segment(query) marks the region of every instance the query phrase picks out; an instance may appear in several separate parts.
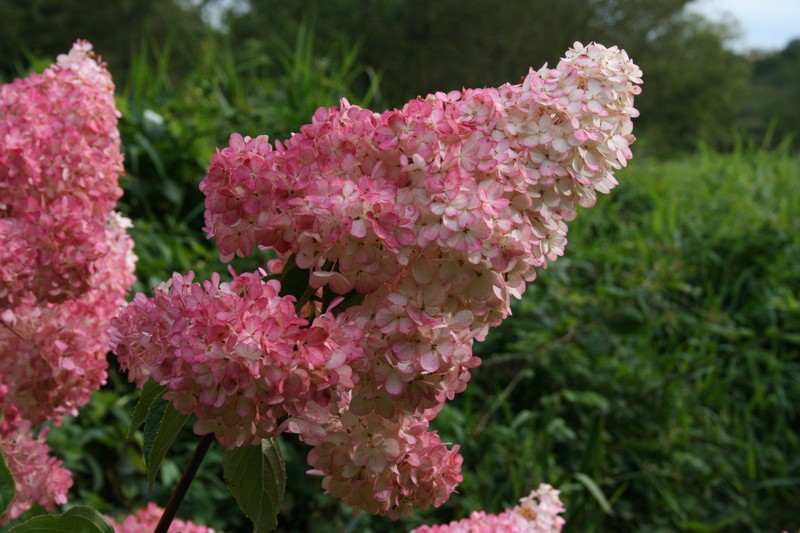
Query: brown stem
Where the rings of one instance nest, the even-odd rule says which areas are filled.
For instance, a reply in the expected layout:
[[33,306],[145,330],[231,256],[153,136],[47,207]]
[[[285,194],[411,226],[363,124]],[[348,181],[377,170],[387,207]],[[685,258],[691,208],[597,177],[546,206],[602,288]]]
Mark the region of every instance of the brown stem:
[[209,433],[201,438],[188,464],[170,498],[159,521],[154,533],[167,533],[169,528],[188,489],[214,439],[213,433]]
[[20,334],[2,319],[0,317],[0,323],[4,326],[15,335],[22,340],[26,340]]

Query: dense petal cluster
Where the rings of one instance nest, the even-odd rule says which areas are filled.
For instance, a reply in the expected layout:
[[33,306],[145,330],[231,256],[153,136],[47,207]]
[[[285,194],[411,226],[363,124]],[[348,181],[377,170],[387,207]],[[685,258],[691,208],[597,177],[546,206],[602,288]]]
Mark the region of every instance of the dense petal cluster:
[[111,318],[125,301],[125,297],[134,281],[134,267],[133,242],[125,231],[131,222],[113,213],[104,231],[105,237],[106,253],[92,263],[92,275],[89,279],[91,288],[80,296],[58,303],[38,304],[30,293],[15,306],[0,313],[0,372],[8,389],[8,401],[14,403],[28,420],[35,425],[47,420],[60,423],[64,416],[77,414],[78,408],[87,402],[91,393],[105,383],[109,343],[108,328]]
[[[355,389],[337,399],[339,423],[332,423],[327,415],[295,421],[290,427],[315,446],[311,459],[327,488],[358,508],[395,514],[395,504],[405,512],[420,501],[406,494],[404,486],[363,469],[375,502],[365,502],[363,482],[346,484],[340,473],[363,467],[356,453],[336,451],[344,433],[367,427],[387,442],[396,442],[411,426],[424,429],[444,402],[463,390],[478,359],[472,355],[472,344],[510,314],[510,297],[520,298],[537,271],[564,253],[568,222],[576,216],[576,207],[594,205],[597,192],[606,193],[617,184],[613,174],[631,158],[633,97],[640,92],[641,72],[621,49],[576,43],[556,67],[530,71],[521,84],[435,94],[409,102],[401,109],[377,114],[343,101],[339,108],[319,109],[299,133],[273,147],[265,135],[253,139],[234,134],[228,147],[214,155],[200,189],[206,194],[206,231],[216,239],[223,260],[251,254],[255,246],[276,251],[281,258],[269,265],[274,273],[288,260],[309,272],[309,285],[323,296],[360,294],[361,302],[348,307],[344,315],[365,332],[362,344],[364,359]],[[377,445],[383,463],[396,475],[413,465],[416,455]],[[458,477],[455,460],[446,476]],[[344,423],[345,415],[360,421]]]
[[57,63],[44,71],[0,87],[0,293],[0,372],[9,388],[7,401],[16,405],[24,417],[35,425],[47,419],[59,424],[64,415],[73,414],[105,380],[108,322],[123,301],[133,282],[133,243],[125,231],[130,222],[112,211],[121,191],[117,182],[123,169],[112,80],[103,63],[94,57],[89,43],[78,41],[67,55],[59,56]]
[[309,454],[308,462],[312,468],[311,474],[324,475],[323,486],[327,492],[354,508],[398,518],[410,508],[424,508],[440,505],[447,500],[457,484],[462,480],[460,473],[462,459],[456,446],[450,451],[435,433],[427,431],[427,422],[404,416],[392,423],[374,413],[364,416],[357,416],[348,411],[338,416],[330,417],[319,436],[315,438],[314,431],[301,432],[307,442],[316,445]]
[[352,388],[354,373],[349,363],[360,358],[361,331],[330,314],[323,314],[310,323],[296,314],[294,296],[280,296],[280,283],[276,280],[263,281],[261,272],[236,276],[231,282],[221,282],[218,274],[201,284],[193,283],[193,273],[183,276],[175,274],[171,280],[155,290],[154,298],[146,298],[141,292],[112,322],[112,345],[121,365],[140,386],[150,377],[168,389],[163,397],[172,401],[178,411],[198,416],[194,430],[199,434],[213,433],[225,447],[236,447],[250,444],[277,435],[281,421],[289,414],[304,415],[307,409],[318,412],[328,407],[331,398]]
[[559,515],[565,511],[558,492],[547,484],[543,484],[528,496],[520,500],[520,505],[499,514],[490,514],[480,511],[473,512],[470,517],[444,525],[424,526],[414,529],[411,533],[560,533],[566,521]]
[[60,461],[49,455],[50,450],[45,441],[47,427],[40,431],[37,437],[33,436],[30,422],[22,418],[14,405],[5,403],[7,388],[0,384],[0,452],[15,482],[15,494],[6,511],[0,515],[0,524],[5,524],[16,518],[35,504],[39,504],[49,511],[53,509],[53,505],[66,503],[68,491],[72,485],[72,477],[69,471],[65,469]]
[[[150,533],[154,531],[163,513],[163,509],[151,501],[147,506],[119,521],[114,520],[112,517],[106,517],[114,529],[115,533]],[[178,519],[174,519],[168,529],[169,533],[220,533],[211,528],[201,525],[196,524],[191,521],[185,521]]]
[[116,181],[123,171],[119,132],[116,127],[119,114],[114,104],[114,85],[104,65],[95,59],[87,42],[77,42],[68,55],[59,56],[57,63],[41,73],[0,86],[0,309],[10,307],[32,293],[38,302],[60,302],[84,293],[90,286],[94,262],[107,253],[108,245],[104,239],[107,220],[122,192]]

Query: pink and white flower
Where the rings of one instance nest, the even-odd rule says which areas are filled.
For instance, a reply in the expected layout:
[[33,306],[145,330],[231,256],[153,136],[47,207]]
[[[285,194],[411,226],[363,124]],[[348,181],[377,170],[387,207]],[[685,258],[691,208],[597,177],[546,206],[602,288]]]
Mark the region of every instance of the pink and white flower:
[[[472,355],[472,344],[509,315],[511,297],[520,298],[538,270],[565,253],[567,225],[576,215],[576,205],[589,206],[616,185],[614,173],[631,157],[633,98],[639,91],[641,73],[621,49],[576,43],[556,67],[530,71],[521,84],[434,94],[409,102],[403,108],[377,114],[342,101],[339,107],[317,110],[311,121],[289,139],[272,147],[266,136],[251,138],[233,134],[228,147],[216,152],[200,188],[206,196],[205,231],[216,240],[223,261],[251,254],[255,246],[278,253],[279,260],[268,263],[275,275],[291,262],[308,272],[313,300],[296,315],[293,300],[276,281],[261,281],[266,272],[236,276],[231,287],[213,280],[200,286],[178,275],[152,299],[137,297],[115,326],[114,340],[119,359],[139,384],[150,375],[167,388],[179,411],[198,414],[197,432],[213,431],[227,447],[245,444],[287,429],[314,447],[308,460],[328,491],[355,508],[396,517],[412,508],[444,503],[460,478],[460,456],[427,427],[446,401],[464,389],[479,359]],[[343,331],[330,347],[318,349],[316,336],[304,333],[321,319]],[[322,306],[340,294],[346,301],[335,312]],[[231,385],[221,385],[229,372]]]

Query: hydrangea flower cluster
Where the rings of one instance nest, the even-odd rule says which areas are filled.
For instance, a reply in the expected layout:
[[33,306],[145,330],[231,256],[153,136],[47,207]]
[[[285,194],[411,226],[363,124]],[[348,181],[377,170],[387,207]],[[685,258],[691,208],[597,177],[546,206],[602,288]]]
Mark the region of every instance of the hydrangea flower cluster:
[[116,126],[119,113],[114,104],[114,85],[104,65],[92,56],[90,43],[79,40],[68,54],[59,56],[57,63],[40,74],[33,74],[0,87],[0,245],[0,309],[11,307],[31,293],[38,302],[60,302],[85,293],[90,288],[94,262],[107,253],[108,247],[105,238],[107,220],[122,192],[117,183],[118,176],[123,172],[119,133]]
[[[417,461],[417,453],[397,450],[405,427],[424,428],[445,401],[463,390],[478,359],[472,355],[472,344],[510,314],[510,297],[520,297],[538,269],[563,254],[568,222],[576,216],[576,205],[593,206],[597,192],[607,192],[617,184],[613,174],[631,158],[633,97],[640,92],[641,72],[621,49],[576,43],[557,67],[530,71],[521,84],[437,94],[409,102],[401,109],[377,114],[343,102],[339,108],[319,109],[301,132],[273,148],[265,135],[254,139],[233,135],[229,147],[216,154],[201,188],[206,195],[206,227],[216,240],[223,260],[249,255],[255,246],[279,252],[280,260],[269,264],[274,273],[292,256],[295,263],[310,272],[310,286],[324,293],[363,295],[363,302],[344,311],[366,334],[362,344],[366,361],[353,392],[339,399],[340,410],[331,417],[289,424],[316,448],[309,457],[316,471],[325,476],[325,487],[355,507],[394,515],[420,503],[406,493],[402,472]],[[366,455],[383,453],[370,469],[351,435],[365,432],[374,445]],[[354,487],[366,484],[375,496],[369,504]],[[459,479],[454,469],[442,477]],[[350,442],[344,453],[336,446]]]
[[444,525],[424,526],[415,529],[410,533],[560,533],[565,523],[564,519],[559,515],[565,511],[559,496],[560,492],[549,485],[542,484],[528,496],[521,499],[519,505],[500,514],[490,514],[480,511],[473,512],[470,517]]
[[[139,296],[114,324],[113,340],[120,362],[140,385],[150,376],[165,386],[178,411],[198,414],[196,433],[212,432],[227,447],[247,444],[287,429],[314,447],[308,461],[328,491],[355,508],[396,518],[414,508],[444,503],[461,479],[458,446],[450,450],[428,426],[446,401],[464,389],[479,359],[472,355],[472,345],[510,314],[510,297],[520,297],[538,269],[563,254],[568,222],[575,217],[577,205],[589,206],[616,185],[613,173],[631,158],[633,98],[638,93],[641,73],[621,49],[576,43],[555,69],[531,70],[521,84],[435,94],[409,102],[401,109],[377,114],[342,101],[340,108],[318,109],[310,123],[284,143],[232,134],[230,146],[214,155],[201,189],[206,196],[206,231],[218,244],[223,261],[251,254],[255,246],[279,253],[264,272],[234,276],[232,283],[192,283],[192,275],[176,276],[151,299]],[[288,282],[299,271],[305,273],[303,288]]]
[[128,370],[129,378],[141,387],[149,377],[168,388],[164,395],[182,414],[196,414],[195,432],[199,434],[213,433],[223,445],[230,448],[248,445],[278,434],[280,421],[288,415],[302,416],[308,408],[316,412],[328,408],[331,399],[352,388],[354,372],[350,365],[363,359],[360,343],[362,333],[354,326],[328,312],[310,322],[297,315],[294,296],[280,296],[280,283],[276,280],[263,281],[261,272],[236,276],[231,282],[221,282],[218,274],[201,284],[193,283],[193,273],[183,276],[178,274],[155,290],[154,298],[146,298],[141,292],[112,322],[112,345],[122,368]]
[[42,429],[34,439],[30,422],[21,417],[15,406],[4,402],[8,388],[0,384],[0,451],[16,485],[16,492],[6,511],[0,515],[0,525],[4,525],[29,509],[35,504],[41,505],[50,512],[55,504],[66,504],[68,491],[73,484],[71,473],[63,467],[61,461],[49,456],[50,449],[44,441],[49,428]]
[[432,505],[439,505],[448,499],[455,487],[462,479],[460,474],[462,458],[458,453],[458,445],[449,450],[436,433],[428,431],[428,421],[406,416],[399,417],[396,422],[372,412],[362,416],[353,415],[352,411],[345,411],[340,415],[329,417],[326,422],[308,431],[299,431],[304,441],[315,446],[309,454],[308,461],[313,469],[308,473],[324,476],[323,487],[329,494],[342,500],[354,508],[396,519],[414,508],[425,509]]
[[[106,517],[116,533],[150,533],[154,531],[163,513],[163,509],[151,501],[147,506],[128,516],[119,522],[108,516]],[[191,521],[185,521],[178,519],[174,519],[168,529],[169,533],[220,533],[211,528],[201,525],[196,524]]]
[[113,82],[103,63],[94,57],[89,43],[78,41],[67,55],[59,56],[57,63],[44,71],[0,87],[0,375],[1,449],[14,477],[18,494],[2,520],[12,519],[36,502],[50,509],[54,503],[64,503],[72,478],[56,459],[47,458],[46,429],[33,439],[32,428],[47,420],[60,424],[64,416],[74,414],[106,380],[109,323],[134,281],[133,243],[126,231],[131,222],[111,210],[122,193],[117,183],[122,167]]
[[30,294],[21,299],[15,307],[0,312],[0,371],[9,390],[8,401],[13,402],[27,419],[36,426],[47,419],[59,425],[65,415],[77,415],[78,408],[87,402],[92,392],[105,383],[107,364],[106,355],[109,348],[108,328],[112,317],[125,301],[125,297],[134,281],[135,257],[133,253],[133,243],[126,231],[130,224],[128,219],[112,212],[104,232],[104,244],[107,252],[91,264],[90,290],[74,298],[58,303],[38,304]]

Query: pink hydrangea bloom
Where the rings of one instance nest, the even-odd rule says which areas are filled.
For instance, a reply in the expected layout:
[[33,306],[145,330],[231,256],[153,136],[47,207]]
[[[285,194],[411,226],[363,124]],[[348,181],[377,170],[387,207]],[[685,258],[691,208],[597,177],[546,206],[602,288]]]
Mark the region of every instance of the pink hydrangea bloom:
[[154,298],[146,298],[141,292],[112,322],[112,346],[123,369],[129,370],[129,378],[141,386],[150,377],[168,389],[164,397],[171,400],[181,413],[198,415],[194,431],[199,434],[213,433],[226,448],[247,445],[277,435],[282,420],[289,414],[304,415],[307,408],[316,411],[327,409],[333,395],[352,389],[354,374],[349,362],[360,358],[361,330],[328,314],[323,314],[311,322],[297,315],[294,296],[279,296],[281,286],[277,280],[263,281],[259,272],[235,276],[232,282],[221,282],[218,274],[202,284],[193,283],[193,273],[183,276],[175,274],[171,280],[155,290]]
[[0,384],[0,451],[13,477],[16,491],[14,497],[5,513],[0,514],[0,524],[7,524],[37,503],[49,511],[53,510],[53,505],[66,503],[68,491],[72,485],[72,474],[63,467],[60,461],[49,455],[50,450],[45,441],[48,428],[42,429],[34,439],[30,422],[24,419],[14,405],[6,403],[7,387]]
[[[264,281],[265,271],[235,276],[229,285],[216,277],[199,285],[178,273],[150,299],[140,294],[114,324],[113,343],[121,363],[140,386],[149,376],[164,385],[178,411],[197,414],[196,433],[214,433],[225,446],[241,446],[288,429],[313,447],[308,460],[328,491],[355,508],[396,517],[415,508],[444,503],[460,479],[461,457],[427,428],[446,400],[463,391],[478,360],[471,347],[510,314],[511,297],[520,298],[537,271],[563,254],[568,222],[575,217],[577,205],[589,206],[616,185],[614,173],[631,158],[633,97],[639,93],[640,71],[619,48],[577,44],[554,69],[531,70],[519,85],[433,94],[380,115],[342,101],[340,108],[318,109],[311,122],[284,143],[232,135],[229,147],[215,154],[201,188],[206,196],[206,230],[216,241],[224,261],[251,254],[255,246],[280,254],[267,267],[276,275],[291,263],[307,272],[312,299],[296,313],[296,295],[284,294],[278,280]],[[336,314],[322,302],[337,301],[348,298]]]
[[450,451],[436,433],[427,431],[428,421],[401,416],[394,423],[374,413],[364,416],[357,416],[347,412],[339,416],[330,418],[324,426],[324,432],[317,437],[304,433],[305,441],[316,445],[309,454],[310,473],[323,476],[323,486],[327,492],[354,508],[388,516],[395,519],[418,508],[425,509],[432,505],[437,506],[445,502],[462,478],[460,473],[462,460],[457,445]]
[[424,526],[414,529],[411,533],[560,533],[566,521],[559,515],[565,511],[559,497],[559,491],[546,484],[542,484],[528,496],[521,499],[519,505],[500,514],[489,514],[482,511],[473,512],[470,517],[444,525]]
[[14,403],[28,420],[35,425],[48,419],[59,425],[65,415],[76,415],[78,408],[87,402],[91,393],[105,383],[109,344],[108,329],[111,318],[125,301],[125,297],[135,279],[133,274],[134,268],[133,242],[125,231],[131,222],[113,212],[105,229],[103,242],[106,252],[91,264],[90,290],[74,298],[57,303],[38,303],[31,293],[19,301],[17,306],[3,311],[0,318],[0,373],[8,390],[8,401]]
[[[154,531],[163,513],[163,509],[151,501],[147,506],[117,522],[113,517],[106,517],[114,529],[115,533],[150,533]],[[168,529],[169,533],[220,533],[211,528],[188,521],[184,521],[179,519],[174,519]]]
[[122,192],[117,183],[119,175],[123,172],[119,133],[116,126],[119,113],[114,104],[114,85],[103,63],[95,58],[88,43],[79,40],[67,55],[59,56],[58,61],[41,74],[33,74],[0,87],[0,309],[12,306],[32,295],[37,302],[60,302],[84,293],[90,288],[94,262],[108,252],[104,237],[108,218]]
[[3,524],[37,503],[50,510],[55,503],[66,503],[66,494],[72,483],[71,475],[52,457],[45,442],[46,428],[33,438],[31,429],[48,419],[59,425],[65,415],[74,414],[106,380],[109,321],[123,302],[134,280],[133,242],[125,231],[131,222],[112,211],[121,191],[116,183],[123,167],[112,81],[103,64],[92,55],[89,43],[79,42],[41,75],[36,74],[0,87],[0,401],[3,410],[0,425],[0,447],[18,488],[14,500],[0,520]]
[[80,41],[42,74],[35,74],[0,87],[0,277],[0,370],[8,387],[8,398],[34,426],[48,419],[58,423],[88,401],[89,395],[106,381],[107,326],[132,285],[134,265],[133,244],[125,230],[131,222],[111,211],[122,192],[117,183],[123,168],[112,80],[103,63],[94,57],[89,43]]
[[[277,274],[292,256],[296,265],[309,271],[310,286],[322,295],[358,293],[364,298],[342,314],[365,332],[355,388],[331,402],[339,409],[334,414],[310,411],[296,417],[286,426],[315,447],[309,458],[328,490],[357,508],[393,515],[423,502],[395,480],[380,478],[368,465],[381,465],[398,474],[417,457],[394,448],[408,420],[425,428],[444,402],[465,389],[470,370],[481,362],[472,355],[472,344],[509,315],[511,297],[520,298],[538,270],[565,253],[567,223],[575,217],[577,205],[588,207],[617,184],[613,174],[631,158],[633,97],[640,92],[641,72],[618,48],[576,43],[556,67],[530,71],[521,84],[435,94],[409,102],[401,109],[377,114],[343,101],[338,108],[321,108],[297,134],[272,146],[265,135],[253,139],[234,134],[228,147],[214,155],[200,189],[206,194],[206,230],[216,240],[223,260],[251,254],[255,246],[276,251],[281,258],[268,266]],[[384,438],[366,457],[355,452],[359,445],[349,434],[364,432]],[[358,484],[341,475],[359,471]],[[437,506],[446,499],[433,492]],[[455,486],[439,479],[436,486]],[[351,449],[335,450],[344,443]]]

